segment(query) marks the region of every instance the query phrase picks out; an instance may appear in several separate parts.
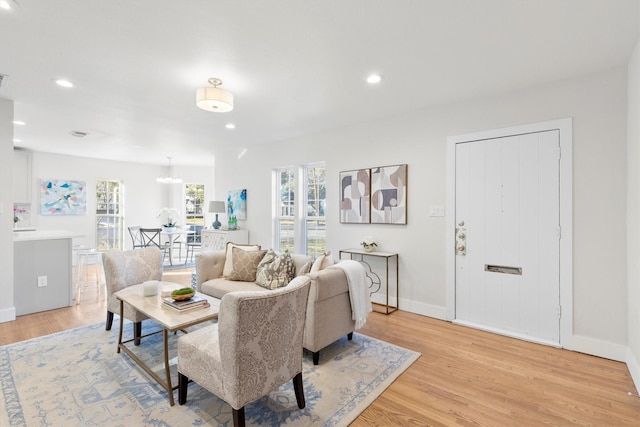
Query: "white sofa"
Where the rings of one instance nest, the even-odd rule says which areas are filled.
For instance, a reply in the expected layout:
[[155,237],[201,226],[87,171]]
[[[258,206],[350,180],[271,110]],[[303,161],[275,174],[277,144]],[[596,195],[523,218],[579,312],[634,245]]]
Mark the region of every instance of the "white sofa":
[[[313,353],[313,361],[316,366],[319,362],[319,354],[320,350],[346,334],[350,340],[355,327],[355,322],[352,317],[348,283],[345,273],[340,269],[326,269],[313,273],[309,273],[313,258],[302,254],[291,254],[296,268],[296,277],[307,273],[311,280],[304,334],[303,347]],[[234,291],[253,291],[266,289],[252,282],[236,281],[227,279],[223,277],[226,255],[225,251],[218,252],[202,252],[196,255],[196,285],[197,291],[221,299],[226,293]]]

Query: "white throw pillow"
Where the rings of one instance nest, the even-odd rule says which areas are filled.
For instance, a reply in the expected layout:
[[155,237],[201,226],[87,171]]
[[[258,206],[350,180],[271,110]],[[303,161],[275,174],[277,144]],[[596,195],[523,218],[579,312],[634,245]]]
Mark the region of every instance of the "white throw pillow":
[[328,251],[321,255],[314,261],[310,271],[311,273],[318,272],[334,264],[335,262],[331,256],[331,252]]
[[261,245],[250,245],[236,244],[231,242],[227,242],[226,247],[225,263],[223,269],[223,277],[228,278],[231,274],[233,270],[233,253],[232,248],[235,247],[239,248],[245,251],[257,251],[261,249]]

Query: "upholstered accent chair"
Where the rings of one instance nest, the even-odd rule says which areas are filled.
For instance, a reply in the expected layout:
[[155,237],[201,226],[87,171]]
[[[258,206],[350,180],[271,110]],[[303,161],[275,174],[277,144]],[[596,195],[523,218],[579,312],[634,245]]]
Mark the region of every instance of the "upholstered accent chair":
[[228,403],[232,408],[234,427],[244,426],[244,406],[292,379],[299,409],[305,408],[302,373],[303,337],[309,288],[311,279],[304,275],[292,280],[288,286],[274,290],[229,292],[221,300],[218,323],[195,331],[180,337],[178,341],[178,379],[179,401],[181,405],[186,403],[188,381],[192,380]]
[[[163,263],[161,251],[156,247],[147,247],[139,249],[120,251],[108,251],[103,254],[103,261],[107,291],[107,307],[106,330],[110,330],[112,326],[114,313],[120,313],[120,301],[115,297],[114,293],[124,288],[151,280],[162,280]],[[124,317],[134,322],[134,344],[139,346],[141,333],[141,321],[148,318],[125,303],[124,308]]]

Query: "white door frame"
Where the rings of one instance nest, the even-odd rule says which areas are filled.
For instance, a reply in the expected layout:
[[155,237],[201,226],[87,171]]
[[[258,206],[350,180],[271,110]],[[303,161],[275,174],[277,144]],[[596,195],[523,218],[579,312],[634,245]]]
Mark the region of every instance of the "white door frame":
[[446,276],[447,284],[446,299],[447,303],[446,312],[447,320],[451,321],[455,320],[456,309],[455,304],[455,228],[456,148],[455,144],[552,130],[558,130],[560,139],[560,256],[560,303],[561,307],[560,330],[560,347],[572,349],[573,321],[573,279],[572,267],[573,263],[572,250],[572,137],[572,118],[561,119],[449,137],[447,139],[447,182],[446,237]]

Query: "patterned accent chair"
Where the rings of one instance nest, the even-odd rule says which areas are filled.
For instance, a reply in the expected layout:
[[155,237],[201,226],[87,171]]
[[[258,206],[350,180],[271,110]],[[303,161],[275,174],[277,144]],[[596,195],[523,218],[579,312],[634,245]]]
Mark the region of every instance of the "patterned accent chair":
[[192,380],[228,403],[232,408],[234,427],[244,426],[244,406],[292,379],[299,409],[305,408],[302,373],[303,337],[309,288],[311,279],[305,275],[294,279],[288,286],[275,290],[230,292],[221,299],[218,323],[195,331],[180,337],[178,341],[178,379],[179,401],[181,405],[186,403],[188,381]]
[[[122,251],[108,251],[103,254],[103,261],[107,291],[107,307],[106,330],[110,330],[112,326],[114,313],[120,313],[120,301],[115,297],[114,293],[129,286],[139,284],[149,280],[161,280],[163,269],[162,253],[157,247],[147,247],[139,249]],[[125,303],[124,308],[124,317],[134,323],[134,344],[139,346],[141,333],[141,321],[148,318]]]

